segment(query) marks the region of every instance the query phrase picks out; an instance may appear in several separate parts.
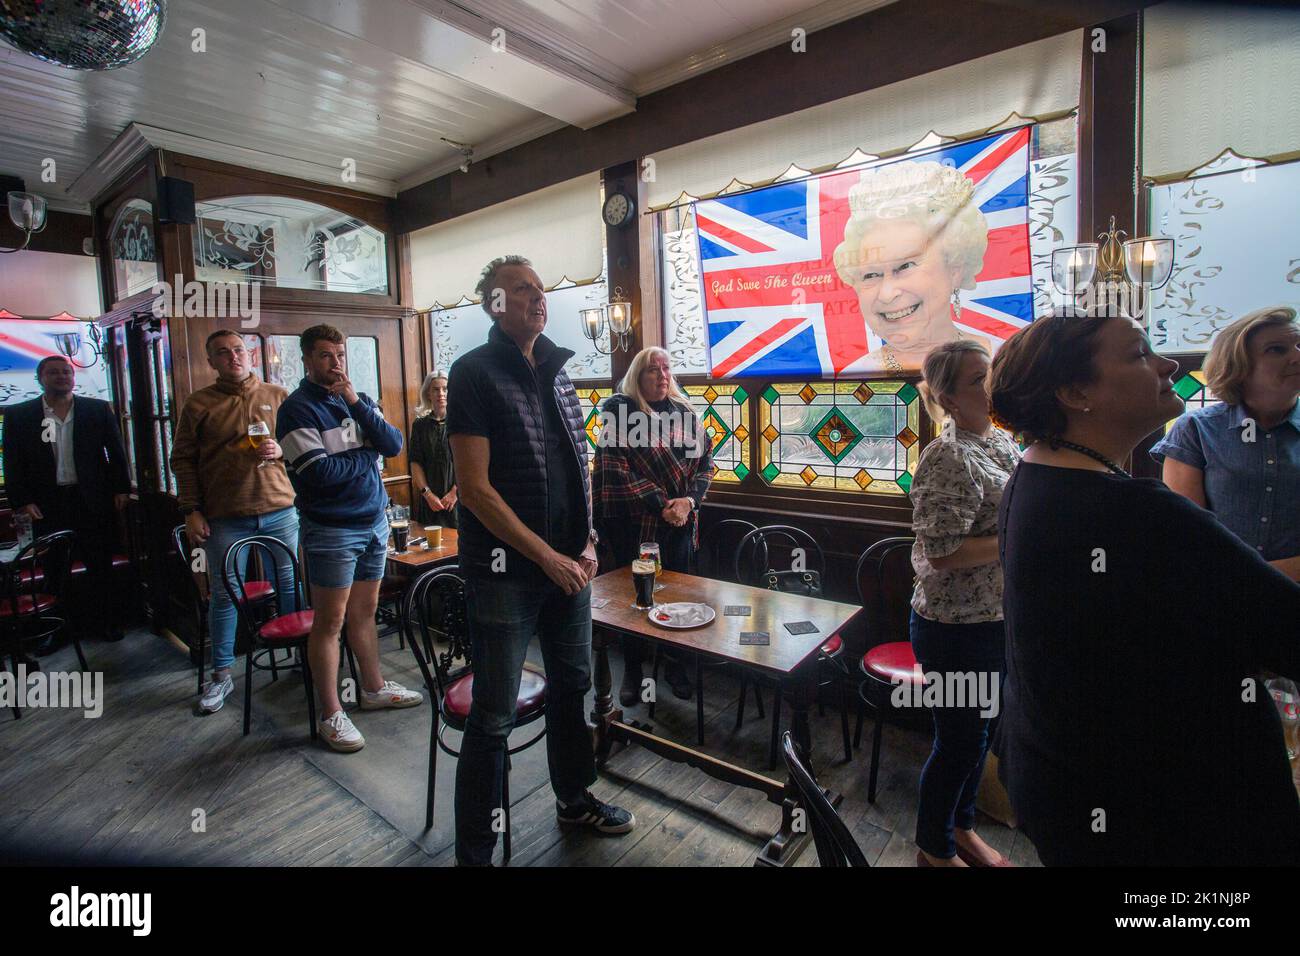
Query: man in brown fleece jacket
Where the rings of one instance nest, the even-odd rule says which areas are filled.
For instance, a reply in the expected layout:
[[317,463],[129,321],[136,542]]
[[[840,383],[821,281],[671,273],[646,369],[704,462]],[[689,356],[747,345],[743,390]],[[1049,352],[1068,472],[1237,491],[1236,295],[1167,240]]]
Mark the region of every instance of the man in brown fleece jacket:
[[[204,686],[199,703],[200,714],[218,711],[231,690],[237,612],[221,579],[225,553],[233,542],[253,534],[277,537],[296,555],[298,540],[298,520],[294,505],[295,495],[284,467],[280,448],[274,439],[277,411],[289,393],[282,387],[262,382],[250,369],[250,358],[240,333],[222,329],[209,336],[206,343],[208,365],[218,374],[216,383],[191,393],[179,415],[171,458],[190,545],[205,548],[210,597],[208,622],[212,647],[213,679]],[[294,610],[292,570],[287,560],[277,567],[276,592],[282,614]],[[248,428],[259,421],[266,426],[261,442],[254,448]]]

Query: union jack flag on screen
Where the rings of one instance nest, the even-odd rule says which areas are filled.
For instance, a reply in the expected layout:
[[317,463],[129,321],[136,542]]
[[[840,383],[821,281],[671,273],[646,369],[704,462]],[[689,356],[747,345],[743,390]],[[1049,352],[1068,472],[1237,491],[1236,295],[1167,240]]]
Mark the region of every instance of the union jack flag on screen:
[[[969,261],[962,278],[952,278],[928,297],[927,313],[953,337],[985,339],[993,349],[1034,318],[1028,212],[1030,126],[1011,131],[862,167],[695,203],[695,215],[712,374],[717,377],[806,375],[827,378],[879,370],[903,337],[901,330],[927,297],[892,292],[894,307],[871,295],[872,324],[863,319],[858,287],[847,284],[835,267],[835,249],[843,242],[850,217],[872,201],[860,190],[850,206],[850,191],[867,177],[899,164],[926,163],[954,167],[973,184],[973,190],[950,174],[942,195],[965,194],[953,221],[961,220],[962,229],[948,229],[938,247],[962,246]],[[896,257],[878,273],[854,274],[854,282],[886,284],[917,265]],[[888,171],[886,178],[925,182],[929,173],[918,168]],[[945,316],[940,314],[955,290],[960,296],[960,314],[951,303]],[[901,215],[897,209],[871,212],[880,221]],[[987,228],[987,245],[969,237]],[[904,200],[924,205],[928,197],[911,197]],[[904,367],[918,367],[914,352]],[[935,252],[946,265],[951,253]],[[951,236],[959,232],[967,238],[959,242]]]

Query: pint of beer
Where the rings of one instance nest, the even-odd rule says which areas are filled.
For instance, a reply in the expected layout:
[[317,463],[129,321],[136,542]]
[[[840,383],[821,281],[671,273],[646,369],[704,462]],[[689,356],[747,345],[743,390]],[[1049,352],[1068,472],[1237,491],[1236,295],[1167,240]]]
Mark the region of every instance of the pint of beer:
[[632,575],[635,588],[635,596],[636,600],[633,606],[639,609],[648,609],[653,607],[653,596],[655,576],[655,562],[651,560],[639,558],[632,563]]

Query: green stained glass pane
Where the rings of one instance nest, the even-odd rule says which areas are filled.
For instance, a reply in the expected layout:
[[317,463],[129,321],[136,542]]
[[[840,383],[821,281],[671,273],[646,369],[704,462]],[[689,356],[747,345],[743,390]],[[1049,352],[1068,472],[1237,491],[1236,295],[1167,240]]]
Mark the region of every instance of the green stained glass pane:
[[780,472],[778,465],[774,462],[769,462],[761,471],[762,476],[766,481],[771,482]]
[[1193,375],[1187,374],[1179,379],[1174,385],[1174,389],[1184,400],[1188,399],[1203,387],[1201,382],[1196,379]]
[[779,394],[773,386],[769,385],[762,394],[763,399],[770,404],[775,402],[779,396]]
[[917,397],[918,393],[915,387],[910,383],[906,383],[898,390],[897,394],[904,402],[909,403]]
[[742,463],[735,465],[734,472],[737,478],[743,480],[749,473],[749,469]]
[[904,491],[910,491],[910,486],[912,482],[912,477],[910,473],[905,471],[896,480],[898,485],[904,489]]
[[748,398],[748,395],[742,386],[737,386],[733,393],[733,399],[737,404],[742,403]]

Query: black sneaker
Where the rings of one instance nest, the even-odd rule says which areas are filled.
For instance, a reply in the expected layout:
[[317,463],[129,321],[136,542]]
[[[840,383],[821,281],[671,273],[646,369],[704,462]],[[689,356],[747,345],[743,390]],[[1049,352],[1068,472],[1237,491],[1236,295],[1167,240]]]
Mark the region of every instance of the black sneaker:
[[556,801],[557,820],[560,824],[581,825],[589,826],[601,833],[620,834],[630,832],[635,826],[635,816],[629,811],[601,802],[588,791],[584,795],[583,802],[567,807]]
[[620,702],[623,707],[632,707],[640,702],[641,690],[641,684],[643,679],[640,667],[625,669],[619,695]]

